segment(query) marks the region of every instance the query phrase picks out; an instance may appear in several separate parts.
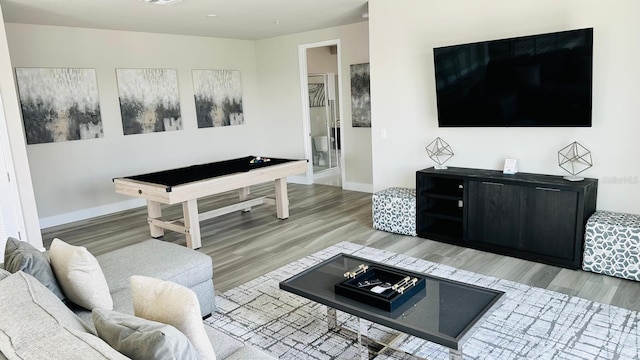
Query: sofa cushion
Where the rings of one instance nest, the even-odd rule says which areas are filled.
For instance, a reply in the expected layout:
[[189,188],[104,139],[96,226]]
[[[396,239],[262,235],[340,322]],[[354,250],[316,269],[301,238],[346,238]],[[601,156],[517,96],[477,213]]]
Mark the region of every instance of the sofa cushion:
[[169,325],[144,319],[131,315],[104,309],[93,309],[93,320],[98,336],[119,352],[134,360],[199,360],[198,354],[186,336],[174,327]]
[[[214,296],[213,283],[210,278],[209,281],[201,283],[189,288],[197,295],[200,306],[201,317],[204,317],[212,313],[214,309]],[[128,314],[134,314],[133,308],[131,291],[130,287],[110,293],[113,300],[114,310]]]
[[225,360],[244,360],[271,359],[276,360],[276,358],[255,347],[248,345],[246,345],[226,358]]
[[174,282],[189,288],[212,279],[213,273],[212,258],[195,250],[171,243],[154,239],[143,241],[96,257],[106,277],[109,288],[112,293],[129,287],[129,276],[134,275],[147,276]]
[[97,337],[87,331],[83,323],[49,290],[32,276],[20,271],[0,281],[0,339],[0,350],[6,358],[11,359],[122,359],[127,359]]
[[204,328],[210,342],[214,348],[217,357],[221,359],[225,359],[235,352],[242,348],[244,345],[242,342],[232,337],[209,325],[205,324]]
[[12,274],[8,271],[3,269],[0,269],[0,281]]
[[75,246],[70,245],[56,238],[52,242],[49,253],[53,270],[67,298],[74,303],[87,309],[100,308],[113,309],[113,303],[105,277],[96,258],[91,255],[85,247]]
[[64,299],[64,295],[60,287],[52,269],[49,260],[46,255],[27,242],[18,240],[9,236],[6,243],[4,258],[4,268],[9,272],[14,273],[18,271],[22,271],[33,276],[48,288],[60,299]]
[[134,313],[135,315],[149,320],[156,321],[174,326],[186,335],[203,360],[215,360],[216,356],[205,331],[203,322],[200,316],[200,307],[197,297],[193,291],[185,287],[169,281],[165,281],[144,276],[131,276],[131,285]]
[[236,360],[245,359],[249,360],[266,359],[278,359],[253,346],[244,344],[238,340],[209,325],[205,325],[205,330],[210,341],[214,346],[216,355],[218,358],[227,360],[232,359]]

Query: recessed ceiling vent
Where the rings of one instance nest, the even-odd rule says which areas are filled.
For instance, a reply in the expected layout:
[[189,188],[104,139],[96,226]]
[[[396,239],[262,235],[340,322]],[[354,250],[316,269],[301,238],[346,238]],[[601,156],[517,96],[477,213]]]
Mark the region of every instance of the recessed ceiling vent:
[[144,2],[157,5],[172,5],[180,2],[183,0],[143,0]]

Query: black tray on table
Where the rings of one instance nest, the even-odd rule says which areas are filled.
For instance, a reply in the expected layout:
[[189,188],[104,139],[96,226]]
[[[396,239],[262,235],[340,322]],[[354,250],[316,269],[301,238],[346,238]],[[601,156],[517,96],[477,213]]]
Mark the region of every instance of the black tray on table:
[[[387,311],[392,312],[402,305],[409,301],[412,297],[420,292],[424,292],[426,282],[424,277],[418,276],[414,273],[403,272],[402,270],[392,270],[372,265],[362,272],[350,278],[344,280],[335,284],[335,293],[352,299]],[[402,285],[395,290],[390,287],[379,294],[370,290],[382,284],[395,285],[407,278],[411,281],[415,279],[414,284],[402,289]],[[362,285],[366,282],[374,282],[381,281],[378,285]],[[345,273],[346,278],[350,272]],[[366,265],[362,263],[361,267]]]

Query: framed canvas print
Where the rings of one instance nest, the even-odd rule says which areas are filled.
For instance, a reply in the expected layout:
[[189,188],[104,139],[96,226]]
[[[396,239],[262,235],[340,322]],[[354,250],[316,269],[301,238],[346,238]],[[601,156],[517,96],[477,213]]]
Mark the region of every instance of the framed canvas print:
[[23,121],[27,144],[35,144],[97,138],[103,138],[103,127],[101,116],[95,69],[59,68],[16,68],[16,77]]
[[180,108],[177,71],[173,69],[116,69],[120,106],[124,135],[179,130],[183,128]]
[[355,64],[350,66],[351,94],[352,116],[352,127],[371,127],[371,115],[370,92],[369,67],[369,63],[365,63],[361,64]]
[[244,120],[240,71],[234,70],[192,70],[195,103],[198,128],[214,127],[236,125],[244,124]]
[[308,83],[309,93],[309,107],[323,107],[326,105],[325,94],[325,83]]

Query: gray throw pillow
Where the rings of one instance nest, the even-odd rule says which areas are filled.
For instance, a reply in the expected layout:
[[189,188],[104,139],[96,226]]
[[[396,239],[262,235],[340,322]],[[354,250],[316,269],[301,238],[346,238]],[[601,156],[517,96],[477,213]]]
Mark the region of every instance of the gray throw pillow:
[[116,350],[134,360],[182,360],[199,359],[199,355],[186,336],[173,326],[106,309],[94,308],[92,312],[93,320],[98,336]]
[[61,289],[52,269],[48,258],[40,251],[30,244],[24,241],[20,241],[14,238],[9,237],[6,242],[4,258],[4,268],[12,273],[22,271],[31,275],[38,280],[56,295],[59,299],[64,300],[65,296]]

